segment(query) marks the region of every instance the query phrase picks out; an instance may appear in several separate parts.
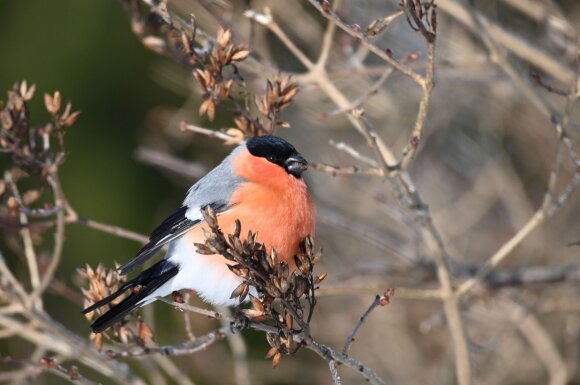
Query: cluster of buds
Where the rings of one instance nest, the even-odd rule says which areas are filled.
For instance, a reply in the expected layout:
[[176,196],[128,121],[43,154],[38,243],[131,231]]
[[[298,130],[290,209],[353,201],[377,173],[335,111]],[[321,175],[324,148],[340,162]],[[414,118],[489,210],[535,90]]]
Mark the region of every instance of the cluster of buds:
[[[64,129],[73,125],[80,115],[80,111],[72,112],[71,102],[67,103],[66,107],[61,112],[61,93],[57,91],[52,95],[44,94],[45,106],[52,118],[51,122],[35,127],[30,126],[30,120],[28,102],[33,98],[36,89],[35,85],[28,86],[27,81],[20,83],[15,83],[12,89],[8,91],[8,98],[6,102],[0,102],[0,128],[1,132],[0,139],[0,147],[3,153],[10,154],[14,164],[30,171],[36,171],[40,170],[42,174],[46,174],[63,160],[54,155],[62,152]],[[54,137],[59,147],[56,151],[51,149]]]
[[[235,44],[231,30],[220,27],[214,39],[198,30],[195,18],[192,14],[188,23],[167,6],[167,2],[161,2],[150,8],[150,13],[144,14],[129,0],[124,0],[131,15],[135,34],[139,36],[145,46],[158,53],[170,56],[192,70],[193,75],[202,92],[202,100],[198,112],[200,116],[206,116],[211,122],[215,119],[217,106],[225,105],[228,111],[234,113],[235,127],[226,129],[227,134],[233,138],[232,143],[249,137],[271,133],[276,126],[289,127],[289,123],[278,120],[279,113],[288,106],[298,91],[298,85],[280,76],[272,82],[267,81],[265,95],[253,97],[247,89],[247,85],[238,66],[250,57],[250,51],[245,43]],[[234,90],[238,90],[239,94],[234,96]]]
[[413,30],[422,34],[427,41],[427,42],[432,43],[435,41],[437,32],[437,14],[436,9],[437,7],[434,0],[423,2],[420,0],[402,0],[400,5],[406,16],[408,23]]
[[[79,274],[88,281],[88,289],[82,289],[84,300],[84,307],[86,308],[116,292],[126,281],[126,277],[119,274],[117,270],[119,265],[115,263],[115,268],[111,269],[101,264],[94,269],[87,265],[85,269],[78,269]],[[103,336],[126,345],[131,344],[136,344],[142,346],[153,339],[153,333],[150,327],[139,318],[136,327],[131,327],[128,322],[124,321],[118,323],[106,333],[91,333],[90,339],[100,351],[102,349],[103,341]],[[97,316],[105,313],[110,309],[122,301],[124,297],[120,296],[114,300],[109,304],[99,308],[85,315],[88,321],[93,322]]]
[[214,121],[216,104],[223,103],[231,98],[232,89],[234,82],[234,78],[227,79],[223,72],[226,67],[242,61],[248,57],[250,52],[244,44],[237,45],[232,42],[232,35],[230,30],[221,28],[217,34],[216,42],[205,59],[189,47],[189,40],[184,38],[184,50],[192,55],[196,57],[196,61],[200,63],[203,68],[197,68],[192,72],[203,92],[203,101],[200,107],[199,112],[200,116],[207,114],[210,121]]
[[[226,235],[220,230],[215,212],[209,206],[202,211],[210,230],[206,234],[205,243],[196,244],[199,253],[209,255],[220,254],[233,263],[229,267],[232,272],[244,280],[232,293],[231,298],[237,298],[241,301],[250,299],[251,307],[244,310],[245,315],[255,322],[264,322],[274,325],[278,331],[277,333],[267,333],[266,337],[271,348],[266,357],[273,357],[273,365],[277,364],[283,354],[294,354],[301,344],[295,342],[295,335],[308,332],[308,326],[316,304],[315,291],[318,285],[327,275],[316,276],[313,271],[315,265],[320,261],[322,251],[314,252],[312,238],[308,237],[303,240],[300,252],[294,256],[292,263],[279,260],[275,249],[268,251],[264,245],[257,242],[255,233],[249,231],[246,237],[241,237],[241,224],[237,220],[233,233]],[[250,287],[255,288],[258,296],[249,295]]]
[[[64,136],[67,129],[75,123],[79,116],[80,111],[72,112],[71,102],[62,108],[62,98],[60,92],[44,95],[45,106],[51,117],[47,123],[36,126],[30,125],[30,111],[29,104],[35,95],[36,87],[25,82],[15,83],[7,93],[7,101],[0,101],[0,151],[7,160],[6,172],[0,182],[0,198],[4,204],[0,206],[0,215],[9,225],[21,226],[19,215],[24,212],[31,217],[39,216],[48,217],[63,209],[50,202],[48,193],[51,189],[54,197],[56,195],[54,181],[54,176],[65,159]],[[20,184],[27,187],[28,191],[19,191]],[[33,236],[37,237],[39,233],[34,231]]]
[[280,75],[278,75],[274,82],[267,80],[267,88],[266,92],[263,96],[255,98],[255,103],[260,113],[270,121],[270,129],[271,131],[275,125],[285,128],[291,127],[287,122],[277,120],[279,113],[289,105],[299,90],[298,84],[291,82],[291,78]]
[[[272,132],[275,126],[286,128],[290,126],[287,122],[278,120],[279,113],[291,103],[299,88],[296,83],[291,82],[291,78],[280,75],[273,81],[267,80],[266,91],[263,95],[254,97],[254,103],[259,113],[266,122],[251,113],[247,99],[244,104],[237,103],[232,95],[232,90],[236,82],[245,90],[245,83],[239,75],[239,70],[234,66],[248,57],[250,52],[245,44],[235,45],[232,41],[231,31],[220,28],[213,46],[204,60],[202,55],[190,48],[192,41],[183,34],[183,50],[193,58],[196,58],[192,61],[202,66],[192,72],[203,92],[203,101],[200,106],[199,111],[200,116],[207,115],[210,121],[214,120],[217,105],[230,100],[234,106],[234,120],[236,127],[228,129],[227,133],[234,138],[241,139],[246,136],[254,136]],[[233,66],[233,77],[227,78],[224,72],[227,66]],[[247,97],[247,91],[242,93]]]

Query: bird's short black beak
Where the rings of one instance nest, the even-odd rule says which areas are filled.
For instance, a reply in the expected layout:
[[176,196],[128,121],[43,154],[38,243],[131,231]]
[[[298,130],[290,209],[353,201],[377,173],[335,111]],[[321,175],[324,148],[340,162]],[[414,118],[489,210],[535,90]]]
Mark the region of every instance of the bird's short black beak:
[[285,168],[288,173],[298,177],[300,177],[304,171],[308,169],[308,162],[301,154],[297,153],[287,159],[284,163]]

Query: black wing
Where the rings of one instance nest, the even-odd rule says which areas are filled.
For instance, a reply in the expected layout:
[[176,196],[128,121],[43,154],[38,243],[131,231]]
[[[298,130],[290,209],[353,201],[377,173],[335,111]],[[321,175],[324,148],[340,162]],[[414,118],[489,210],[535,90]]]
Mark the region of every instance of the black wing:
[[139,250],[133,259],[120,267],[120,273],[124,275],[130,272],[150,258],[158,250],[164,245],[178,237],[188,230],[198,224],[202,220],[197,220],[193,221],[185,217],[188,207],[183,206],[168,217],[151,233],[149,242]]
[[[186,217],[188,206],[183,206],[168,217],[151,233],[149,242],[141,248],[133,259],[119,268],[119,272],[124,275],[134,270],[137,266],[141,265],[151,257],[163,246],[169,242],[177,238],[203,221],[201,219],[191,220]],[[221,213],[227,209],[227,204],[220,202],[216,202],[211,204],[216,213]]]
[[119,296],[127,291],[136,287],[141,288],[137,291],[133,291],[130,295],[117,305],[113,307],[94,322],[91,326],[94,333],[101,333],[115,323],[122,320],[130,311],[140,306],[145,299],[178,273],[179,267],[167,260],[161,260],[132,280],[123,285],[119,290],[108,297],[84,309],[82,313],[85,314],[110,303]]

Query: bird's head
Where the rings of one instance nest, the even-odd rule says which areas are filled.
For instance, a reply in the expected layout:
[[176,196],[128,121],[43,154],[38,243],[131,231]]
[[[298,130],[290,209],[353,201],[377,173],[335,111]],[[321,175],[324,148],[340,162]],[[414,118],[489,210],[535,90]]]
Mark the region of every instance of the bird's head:
[[236,162],[241,175],[249,179],[263,178],[266,177],[279,178],[285,176],[290,176],[296,178],[301,179],[303,173],[308,167],[308,162],[290,143],[283,139],[272,135],[254,137],[250,139],[242,145],[248,151],[243,151],[240,159]]

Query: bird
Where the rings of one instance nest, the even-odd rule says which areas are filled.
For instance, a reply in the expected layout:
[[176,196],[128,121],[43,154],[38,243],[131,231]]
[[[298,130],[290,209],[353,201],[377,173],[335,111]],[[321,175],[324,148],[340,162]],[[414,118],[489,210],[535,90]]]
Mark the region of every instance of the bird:
[[277,253],[279,261],[291,263],[293,256],[299,252],[301,241],[309,235],[314,236],[316,211],[310,191],[303,178],[303,172],[308,169],[308,162],[289,142],[277,136],[264,135],[253,137],[241,143],[217,166],[194,184],[188,191],[181,207],[165,219],[150,235],[149,242],[138,251],[134,258],[120,267],[117,271],[122,275],[127,275],[155,255],[164,245],[168,245],[165,257],[124,284],[116,292],[84,309],[83,314],[89,313],[112,302],[124,293],[130,293],[126,298],[95,320],[90,327],[94,333],[101,333],[124,318],[131,311],[184,288],[194,290],[202,300],[211,304],[234,306],[239,304],[239,299],[229,297],[244,280],[229,270],[228,265],[232,263],[220,255],[204,255],[197,252],[194,243],[204,243],[204,228],[208,228],[201,210],[210,206],[217,215],[218,225],[223,229],[234,228],[236,219],[247,229],[257,234],[257,241],[265,245],[269,252],[273,247]]

